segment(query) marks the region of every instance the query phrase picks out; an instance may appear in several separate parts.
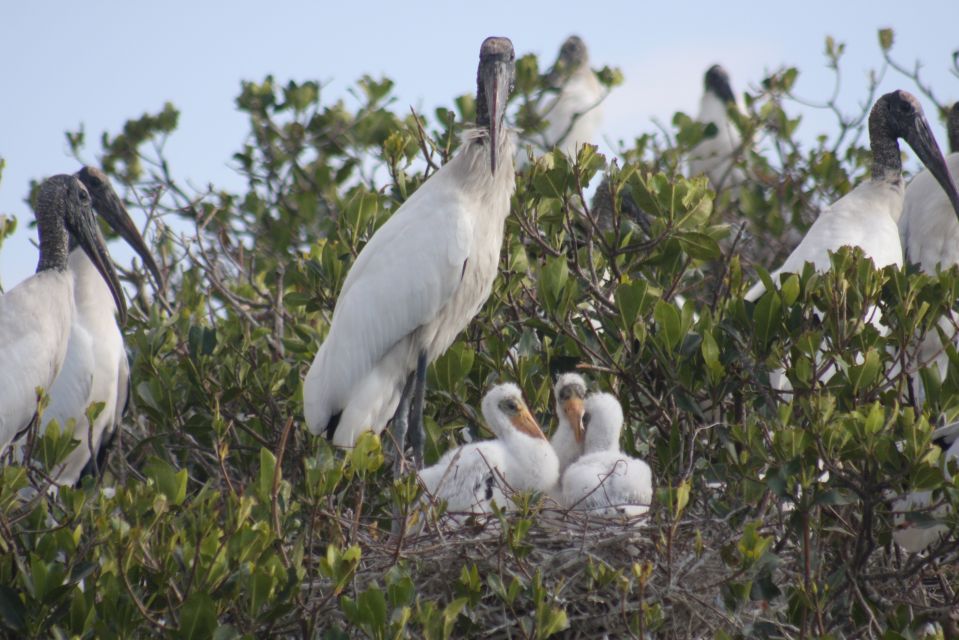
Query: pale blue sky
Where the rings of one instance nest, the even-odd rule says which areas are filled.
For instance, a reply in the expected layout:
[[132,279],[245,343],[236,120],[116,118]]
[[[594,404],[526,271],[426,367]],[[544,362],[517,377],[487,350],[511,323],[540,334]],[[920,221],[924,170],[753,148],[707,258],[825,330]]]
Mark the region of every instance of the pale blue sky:
[[[241,80],[258,80],[272,72],[280,81],[315,79],[327,83],[326,99],[338,98],[363,72],[395,79],[400,108],[431,108],[473,88],[479,43],[488,35],[508,35],[520,54],[532,51],[551,61],[565,36],[578,32],[590,46],[593,66],[612,65],[622,68],[627,80],[608,100],[602,135],[614,141],[652,130],[651,116],[668,123],[673,111],[696,112],[703,70],[717,61],[729,68],[737,94],[780,65],[798,66],[802,72],[797,88],[805,97],[821,99],[830,93],[832,78],[823,66],[823,39],[830,34],[847,45],[842,103],[851,109],[863,96],[866,69],[881,64],[875,31],[889,25],[896,30],[895,54],[902,61],[923,60],[927,77],[943,100],[959,99],[959,80],[948,73],[951,52],[959,47],[959,4],[953,0],[900,2],[827,2],[783,3],[746,1],[657,3],[584,1],[452,3],[414,1],[325,3],[276,0],[269,2],[123,2],[115,0],[86,2],[15,2],[0,9],[0,58],[5,81],[0,104],[0,156],[7,161],[0,188],[0,212],[20,218],[20,231],[0,249],[0,281],[8,289],[31,273],[36,265],[35,232],[26,226],[32,215],[23,200],[30,179],[78,169],[67,155],[64,132],[84,125],[89,142],[96,143],[103,131],[117,132],[126,119],[157,110],[169,99],[181,110],[180,126],[166,148],[176,175],[201,185],[210,182],[226,188],[241,188],[242,182],[230,168],[230,155],[240,147],[247,128],[233,105]],[[827,117],[809,116],[802,128],[807,139],[831,124]],[[899,76],[888,76],[881,89],[913,88]],[[937,137],[944,143],[942,128],[934,122]],[[90,161],[99,144],[89,144]],[[115,244],[115,254],[129,256]]]

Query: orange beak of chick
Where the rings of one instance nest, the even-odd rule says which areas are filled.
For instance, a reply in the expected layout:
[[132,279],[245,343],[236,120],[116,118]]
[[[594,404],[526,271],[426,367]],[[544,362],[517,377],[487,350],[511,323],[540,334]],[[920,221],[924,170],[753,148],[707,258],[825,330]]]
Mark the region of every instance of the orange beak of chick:
[[546,440],[545,436],[537,422],[527,407],[522,406],[515,415],[510,419],[512,424],[516,430],[525,434],[531,437]]
[[584,404],[582,399],[574,396],[567,400],[563,404],[563,411],[573,431],[575,439],[578,443],[583,444],[585,433],[583,426]]

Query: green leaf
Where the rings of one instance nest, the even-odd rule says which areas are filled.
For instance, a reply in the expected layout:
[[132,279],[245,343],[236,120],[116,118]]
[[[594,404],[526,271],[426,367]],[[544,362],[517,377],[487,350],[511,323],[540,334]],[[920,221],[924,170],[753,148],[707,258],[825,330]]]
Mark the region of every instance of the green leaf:
[[703,233],[690,231],[676,234],[676,238],[678,239],[684,251],[693,259],[710,260],[715,260],[720,258],[722,254],[721,250],[717,242],[709,236]]
[[216,609],[214,601],[208,594],[198,591],[194,591],[187,598],[179,611],[179,637],[185,640],[204,640],[211,637],[217,625]]
[[884,28],[879,30],[878,35],[880,47],[884,52],[888,51],[892,48],[894,41],[894,33],[892,28]]
[[146,475],[154,482],[157,488],[172,505],[181,505],[186,497],[188,474],[186,469],[176,471],[168,462],[155,457],[149,460],[145,468]]
[[754,336],[760,347],[766,348],[772,340],[778,333],[780,322],[780,314],[781,304],[779,294],[774,290],[767,290],[755,305],[753,315],[754,329]]
[[661,300],[655,304],[654,317],[657,327],[657,335],[667,351],[672,351],[679,343],[682,336],[681,329],[681,320],[679,312],[674,305]]

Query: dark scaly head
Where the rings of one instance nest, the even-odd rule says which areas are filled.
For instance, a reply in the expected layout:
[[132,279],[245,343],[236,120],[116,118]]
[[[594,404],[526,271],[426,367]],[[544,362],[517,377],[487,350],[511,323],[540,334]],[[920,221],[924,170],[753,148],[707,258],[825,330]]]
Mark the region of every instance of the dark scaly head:
[[513,86],[514,76],[515,54],[511,41],[504,37],[489,37],[482,43],[477,78],[477,91],[476,106],[478,127],[488,129],[489,133],[491,173],[496,174],[498,145],[505,126],[506,105]]

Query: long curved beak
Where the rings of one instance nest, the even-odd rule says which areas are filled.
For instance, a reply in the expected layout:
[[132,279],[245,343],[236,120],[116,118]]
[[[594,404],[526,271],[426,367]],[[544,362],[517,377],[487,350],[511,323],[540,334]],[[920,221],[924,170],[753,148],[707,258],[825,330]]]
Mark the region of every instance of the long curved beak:
[[535,419],[526,407],[522,407],[517,414],[517,415],[511,418],[511,422],[515,429],[531,437],[546,440],[546,438],[540,427]]
[[492,71],[485,74],[483,80],[483,84],[488,111],[489,123],[491,174],[495,175],[497,164],[497,152],[500,138],[503,134],[506,106],[509,95],[512,71],[512,63],[505,61],[496,61],[493,66]]
[[563,412],[572,428],[575,439],[578,443],[582,444],[585,437],[585,431],[583,426],[584,406],[583,400],[578,397],[574,396],[563,403]]
[[141,258],[145,266],[151,273],[158,287],[163,290],[164,283],[161,271],[138,230],[130,217],[126,208],[104,174],[97,169],[90,167],[85,167],[76,175],[91,193],[94,208],[99,215],[105,219],[112,229],[118,233],[134,250]]
[[932,133],[930,126],[924,117],[920,116],[915,119],[915,126],[907,133],[906,140],[926,167],[941,186],[949,199],[954,211],[959,219],[959,192],[949,172],[943,155]]
[[115,300],[121,324],[125,324],[127,316],[127,308],[121,286],[93,213],[92,209],[84,207],[77,217],[67,216],[67,225],[69,230],[105,280]]

